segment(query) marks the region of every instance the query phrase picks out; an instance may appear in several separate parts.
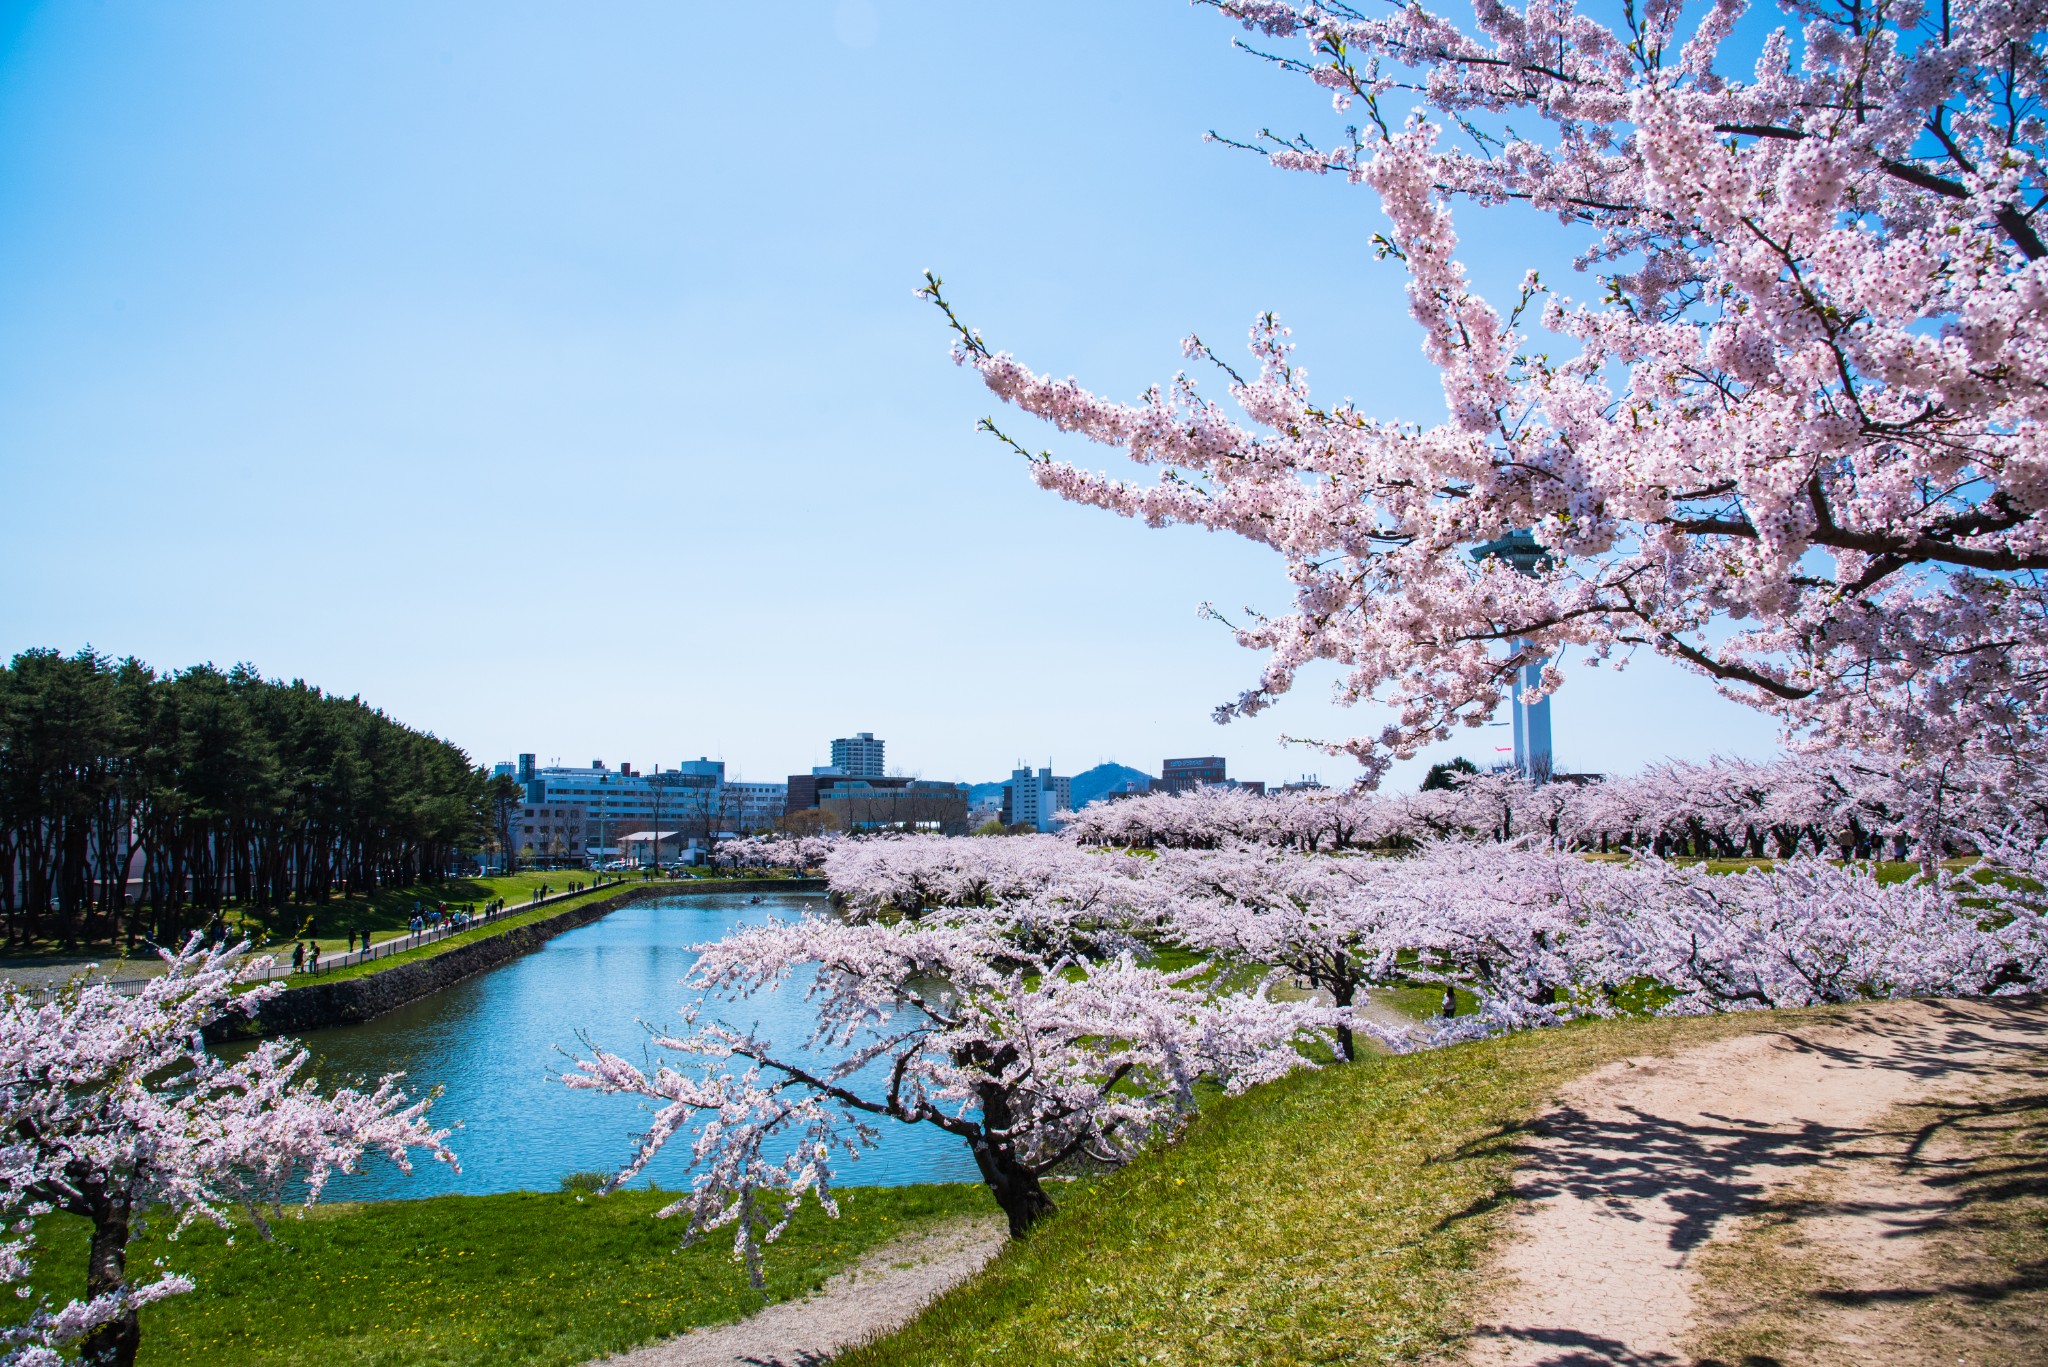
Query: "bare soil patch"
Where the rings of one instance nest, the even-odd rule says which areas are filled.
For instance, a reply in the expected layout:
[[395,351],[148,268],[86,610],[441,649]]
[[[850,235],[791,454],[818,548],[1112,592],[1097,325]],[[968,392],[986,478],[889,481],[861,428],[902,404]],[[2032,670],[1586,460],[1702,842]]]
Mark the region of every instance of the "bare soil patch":
[[[1880,1002],[1841,1020],[1747,1034],[1661,1058],[1626,1058],[1570,1084],[1531,1129],[1515,1189],[1518,1205],[1467,1355],[1477,1367],[1655,1367],[1704,1361],[1693,1350],[1735,1345],[1750,1367],[1773,1365],[1767,1317],[1789,1315],[1807,1325],[1812,1343],[1840,1336],[1862,1356],[1791,1356],[1782,1361],[1956,1362],[1954,1351],[1928,1356],[1886,1339],[1854,1297],[1827,1299],[1828,1283],[1786,1261],[1772,1290],[1757,1280],[1749,1305],[1730,1304],[1723,1288],[1742,1285],[1768,1230],[1783,1244],[1788,1213],[1808,1215],[1812,1247],[1850,1247],[1867,1265],[1821,1254],[1848,1287],[1905,1287],[1919,1324],[1982,1321],[1958,1286],[1905,1269],[1937,1266],[1949,1245],[1977,1250],[1992,1281],[2038,1275],[2005,1269],[2025,1253],[1989,1251],[1983,1231],[1956,1220],[1903,1242],[1885,1212],[1912,1226],[1914,1201],[1948,1193],[1913,1193],[1933,1171],[1903,1172],[1896,1160],[1912,1143],[1889,1121],[1911,1106],[1947,1108],[1941,1114],[1996,1116],[1995,1107],[2044,1088],[2048,1018],[2039,1001]],[[1986,1131],[1932,1135],[1914,1152],[1928,1163],[1962,1161],[1956,1146],[2012,1150],[2024,1125],[1993,1141]],[[2039,1180],[2023,1158],[1982,1168],[1985,1182]],[[2025,1285],[2003,1297],[2026,1320]],[[1928,1294],[1909,1293],[1916,1276]]]

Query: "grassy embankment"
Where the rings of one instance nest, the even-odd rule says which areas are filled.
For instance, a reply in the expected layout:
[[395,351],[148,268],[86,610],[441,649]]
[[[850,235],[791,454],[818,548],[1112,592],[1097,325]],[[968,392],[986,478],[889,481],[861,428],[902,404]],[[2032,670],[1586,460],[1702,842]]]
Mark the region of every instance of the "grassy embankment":
[[[447,880],[440,883],[389,888],[367,897],[335,897],[323,903],[256,912],[232,906],[225,917],[230,934],[246,935],[259,951],[288,960],[293,943],[318,943],[324,957],[345,952],[349,932],[369,931],[379,947],[404,933],[416,906],[479,910],[496,898],[507,902],[507,913],[489,923],[416,949],[303,980],[328,981],[357,976],[437,954],[647,882],[638,874],[603,874],[555,870]],[[51,947],[46,953],[15,953],[5,961],[15,969],[86,961],[87,956],[118,978],[148,972],[160,964],[155,951],[143,946],[127,957],[112,951],[88,956]],[[666,876],[651,881],[657,886],[713,889],[742,880]],[[587,892],[527,910],[538,887],[560,892],[572,881],[590,886]],[[791,876],[778,873],[751,877],[781,878]],[[600,878],[612,881],[591,887]]]
[[[348,966],[303,981],[330,982],[362,976],[444,953],[454,948],[643,886],[715,889],[728,884],[737,885],[748,880],[685,877],[645,879],[638,875],[596,875],[553,871],[485,879],[459,880],[446,884],[426,903],[443,902],[452,910],[470,902],[479,908],[493,898],[505,898],[508,910],[494,920],[418,948]],[[365,901],[377,912],[391,919],[390,936],[404,932],[418,890],[402,889]],[[370,929],[377,945],[386,940],[383,923],[367,914],[345,920],[354,904],[336,900],[333,912],[320,912],[322,924]],[[581,893],[524,910],[537,887],[559,892],[571,880],[588,883],[601,876],[615,880]],[[321,937],[323,954],[346,949],[345,938]],[[450,893],[449,888],[489,888],[481,893]],[[287,938],[280,948],[288,956],[291,942]]]
[[1062,1196],[1063,1211],[901,1332],[839,1360],[839,1367],[966,1367],[970,1364],[1266,1364],[1270,1366],[1414,1362],[1446,1349],[1461,1334],[1484,1254],[1506,1213],[1515,1137],[1556,1085],[1606,1062],[1831,1012],[1812,1011],[1694,1019],[1593,1022],[1303,1074],[1208,1107],[1179,1142]]
[[[1592,1022],[1303,1074],[1209,1106],[1180,1140],[1104,1177],[1062,1185],[1060,1212],[901,1333],[846,1358],[841,1367],[965,1367],[969,1364],[1318,1364],[1414,1362],[1454,1341],[1486,1250],[1506,1213],[1514,1139],[1557,1084],[1608,1061],[1836,1013],[1829,1010],[1695,1019]],[[676,1228],[648,1218],[658,1197],[626,1193],[579,1203],[564,1195],[451,1198],[321,1210],[281,1226],[282,1247],[191,1230],[174,1248],[151,1242],[138,1265],[162,1254],[201,1282],[199,1293],[145,1311],[146,1364],[557,1367],[754,1308],[724,1240],[671,1259]],[[774,1294],[791,1295],[906,1223],[992,1206],[977,1187],[853,1191],[841,1226],[807,1213],[768,1258]]]
[[[131,1266],[146,1272],[158,1258],[197,1281],[197,1291],[144,1310],[143,1367],[567,1367],[697,1326],[738,1319],[762,1307],[723,1231],[679,1253],[680,1224],[651,1217],[674,1196],[639,1190],[601,1198],[529,1193],[316,1207],[275,1224],[276,1242],[266,1243],[244,1224],[229,1237],[208,1225],[190,1227],[172,1244],[155,1230],[131,1252]],[[767,1297],[776,1300],[804,1294],[877,1242],[944,1217],[995,1209],[978,1186],[925,1186],[851,1191],[841,1197],[841,1221],[809,1208],[770,1251]],[[62,1298],[81,1293],[85,1239],[82,1221],[46,1222],[44,1265],[61,1274],[37,1278],[37,1289]]]

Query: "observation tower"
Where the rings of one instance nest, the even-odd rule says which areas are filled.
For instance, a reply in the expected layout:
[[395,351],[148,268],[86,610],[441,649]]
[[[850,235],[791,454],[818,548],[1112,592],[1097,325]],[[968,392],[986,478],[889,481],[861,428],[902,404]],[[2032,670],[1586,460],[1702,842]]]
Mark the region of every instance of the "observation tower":
[[[1522,701],[1523,692],[1540,686],[1542,660],[1523,665],[1517,672],[1511,695],[1514,767],[1536,785],[1548,782],[1553,774],[1552,740],[1549,697],[1545,695],[1532,705]],[[1517,530],[1500,539],[1482,544],[1470,551],[1475,562],[1501,558],[1521,573],[1533,575],[1550,563],[1547,554],[1528,530]],[[1519,652],[1529,643],[1518,637],[1512,647]]]

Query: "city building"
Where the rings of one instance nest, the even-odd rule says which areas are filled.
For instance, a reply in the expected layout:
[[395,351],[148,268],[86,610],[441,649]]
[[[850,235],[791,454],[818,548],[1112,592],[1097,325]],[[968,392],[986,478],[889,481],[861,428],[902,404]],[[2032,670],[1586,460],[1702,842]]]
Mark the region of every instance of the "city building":
[[1162,761],[1161,776],[1151,784],[1152,791],[1180,793],[1204,786],[1217,786],[1227,783],[1226,759],[1216,756],[1187,758],[1172,758]]
[[846,776],[845,771],[835,766],[816,766],[808,774],[788,776],[785,786],[785,812],[792,812],[816,808],[818,804],[818,783],[822,778]]
[[582,864],[586,858],[585,843],[586,809],[578,803],[530,803],[522,804],[512,832],[512,852],[522,864]]
[[584,808],[583,858],[605,860],[621,857],[619,840],[626,834],[642,830],[680,829],[700,835],[732,834],[725,819],[722,786],[716,776],[672,770],[641,773],[624,763],[614,772],[601,760],[593,760],[589,767],[534,765],[526,785],[527,802],[535,807],[574,804]]
[[1050,831],[1056,828],[1055,813],[1071,809],[1071,778],[1054,775],[1049,767],[1034,772],[1027,767],[1014,770],[1008,783],[1003,786],[1000,819],[1005,826],[1027,825],[1040,832]]
[[862,732],[853,737],[834,739],[831,743],[831,766],[846,775],[859,778],[880,778],[886,774],[884,755],[885,742],[877,739],[871,732]]
[[1264,781],[1235,781],[1227,778],[1225,758],[1216,756],[1173,758],[1162,761],[1161,777],[1151,781],[1150,792],[1184,793],[1200,787],[1222,786],[1258,794],[1265,793]]
[[734,831],[742,835],[772,830],[787,809],[787,785],[780,783],[762,783],[735,781],[724,784],[727,812],[734,817]]
[[885,777],[864,778],[848,775],[816,776],[818,807],[833,829],[851,832],[890,830],[911,830],[944,835],[966,834],[969,789],[963,784]]

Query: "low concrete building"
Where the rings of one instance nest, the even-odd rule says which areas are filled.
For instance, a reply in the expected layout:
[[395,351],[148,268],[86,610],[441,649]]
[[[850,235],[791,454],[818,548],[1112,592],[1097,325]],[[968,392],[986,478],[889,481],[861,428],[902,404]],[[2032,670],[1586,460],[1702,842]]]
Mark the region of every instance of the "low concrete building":
[[654,863],[694,862],[695,842],[687,832],[676,830],[643,830],[624,834],[618,840],[621,857],[641,864]]

